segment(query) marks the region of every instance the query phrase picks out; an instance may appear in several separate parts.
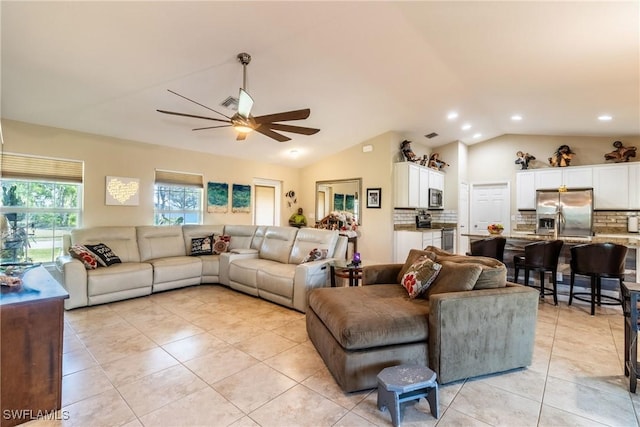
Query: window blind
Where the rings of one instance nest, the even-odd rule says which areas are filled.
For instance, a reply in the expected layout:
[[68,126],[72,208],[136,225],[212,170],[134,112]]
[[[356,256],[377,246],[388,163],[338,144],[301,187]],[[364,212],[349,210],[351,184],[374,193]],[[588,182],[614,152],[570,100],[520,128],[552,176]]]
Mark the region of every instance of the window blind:
[[203,188],[203,176],[200,174],[196,174],[172,171],[169,171],[156,169],[155,174],[155,184],[164,184],[188,186]]
[[12,153],[0,153],[0,178],[7,178],[30,179],[71,182],[78,183],[83,183],[83,162],[79,161],[38,157]]

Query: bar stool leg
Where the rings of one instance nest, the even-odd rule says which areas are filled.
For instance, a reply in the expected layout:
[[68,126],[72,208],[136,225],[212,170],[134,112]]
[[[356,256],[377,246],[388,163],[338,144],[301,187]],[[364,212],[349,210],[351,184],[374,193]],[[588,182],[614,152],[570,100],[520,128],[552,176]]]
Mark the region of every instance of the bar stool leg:
[[595,315],[595,311],[596,293],[596,283],[597,281],[595,275],[591,275],[591,315]]
[[575,273],[572,271],[570,275],[570,293],[569,298],[568,305],[571,305],[572,304],[573,294],[573,289],[575,277]]
[[554,305],[558,306],[557,293],[557,270],[553,269],[554,270],[551,270],[552,277],[553,291],[553,295]]
[[542,270],[539,272],[540,280],[540,298],[543,299],[544,299],[545,293],[545,272],[546,271]]
[[515,262],[514,264],[514,277],[513,281],[514,283],[518,283],[519,268],[517,264]]

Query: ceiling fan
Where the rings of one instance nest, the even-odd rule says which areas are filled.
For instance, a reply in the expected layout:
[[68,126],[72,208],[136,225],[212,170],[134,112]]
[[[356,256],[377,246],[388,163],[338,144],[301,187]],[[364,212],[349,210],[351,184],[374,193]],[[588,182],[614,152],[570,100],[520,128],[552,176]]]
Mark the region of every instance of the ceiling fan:
[[239,89],[238,108],[236,113],[230,117],[224,114],[168,89],[168,91],[184,99],[194,103],[226,118],[223,119],[157,109],[157,111],[165,114],[202,119],[226,123],[222,125],[194,128],[193,131],[226,127],[232,127],[238,132],[236,140],[244,140],[251,131],[255,131],[283,143],[292,139],[276,131],[310,135],[317,133],[320,129],[289,125],[277,122],[308,119],[311,109],[303,109],[252,117],[251,112],[254,102],[251,96],[246,91],[246,69],[251,60],[251,56],[247,53],[241,53],[236,56],[243,67],[243,87]]

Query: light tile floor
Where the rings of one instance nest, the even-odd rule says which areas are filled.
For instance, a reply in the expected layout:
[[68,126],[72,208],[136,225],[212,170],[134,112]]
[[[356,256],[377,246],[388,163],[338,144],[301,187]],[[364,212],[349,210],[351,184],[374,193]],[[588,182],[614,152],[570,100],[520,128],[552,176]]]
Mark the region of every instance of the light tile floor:
[[[219,286],[207,285],[160,293],[147,297],[66,312],[63,369],[63,420],[37,420],[27,424],[37,426],[333,426],[391,426],[389,413],[376,410],[376,390],[347,394],[341,392],[307,337],[304,314]],[[623,372],[623,319],[620,308],[599,308],[596,316],[589,316],[587,304],[568,307],[564,297],[556,308],[547,299],[539,305],[534,361],[529,368],[454,383],[440,387],[440,419],[434,420],[425,400],[405,407],[403,426],[637,426],[640,397],[630,393]]]

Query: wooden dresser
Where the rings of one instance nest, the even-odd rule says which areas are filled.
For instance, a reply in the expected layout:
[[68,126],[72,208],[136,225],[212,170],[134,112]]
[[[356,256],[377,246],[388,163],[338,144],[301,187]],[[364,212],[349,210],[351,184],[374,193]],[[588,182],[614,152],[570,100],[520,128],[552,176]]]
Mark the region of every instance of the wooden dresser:
[[68,292],[41,266],[25,272],[21,286],[14,288],[1,287],[0,302],[0,408],[0,426],[4,427],[24,423],[40,415],[51,419],[55,416],[54,411],[61,408],[61,396],[64,299],[68,298]]

